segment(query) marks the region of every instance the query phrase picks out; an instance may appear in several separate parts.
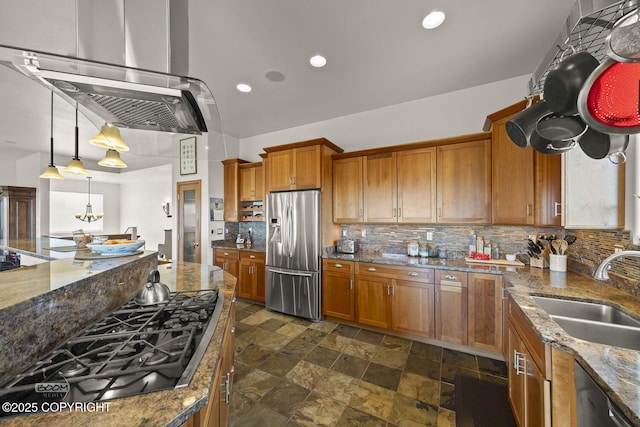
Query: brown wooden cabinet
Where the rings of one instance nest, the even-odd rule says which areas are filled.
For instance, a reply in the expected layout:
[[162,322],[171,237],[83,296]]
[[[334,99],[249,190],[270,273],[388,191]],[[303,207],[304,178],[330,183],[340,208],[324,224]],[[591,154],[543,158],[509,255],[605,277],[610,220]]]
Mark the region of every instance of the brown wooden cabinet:
[[356,320],[361,323],[430,337],[434,337],[434,290],[433,286],[434,278],[434,269],[413,268],[365,263],[356,263]]
[[545,155],[536,151],[534,155],[535,173],[535,224],[539,225],[558,226],[562,225],[562,155]]
[[220,267],[237,278],[239,271],[239,250],[222,249],[216,248],[214,251],[214,264]]
[[355,320],[355,300],[354,277],[354,263],[350,261],[344,261],[328,260],[323,260],[322,284],[322,315],[348,320]]
[[239,221],[263,221],[265,212],[264,203],[264,169],[261,162],[239,164]]
[[397,196],[398,222],[407,223],[431,223],[436,222],[436,149],[432,147],[397,152]]
[[547,354],[550,350],[540,339],[527,321],[517,305],[513,300],[509,300],[508,307],[508,330],[507,334],[509,352],[508,365],[509,400],[517,423],[520,427],[551,426],[551,403],[550,399],[551,383],[546,377],[546,361],[551,359]]
[[435,275],[435,338],[444,341],[465,345],[467,344],[467,273],[456,272],[445,270],[436,270]]
[[222,161],[224,168],[224,204],[223,213],[225,221],[236,222],[238,221],[240,216],[239,211],[239,165],[248,162],[235,158]]
[[309,189],[320,188],[322,184],[321,159],[322,154],[320,145],[310,145],[306,146],[268,152],[268,159],[269,163],[268,172],[269,191],[279,191]]
[[497,353],[502,353],[503,330],[502,325],[503,321],[502,277],[498,275],[481,273],[468,273],[468,345],[474,347]]
[[397,193],[396,152],[387,152],[387,153],[368,155],[363,158],[363,192],[364,222],[371,223],[388,223],[397,221]]
[[8,229],[7,236],[9,240],[35,241],[36,237],[36,188],[8,186],[6,187],[0,187],[0,195],[7,196],[8,206]]
[[341,159],[335,159],[333,162],[333,221],[336,223],[358,223],[363,221],[363,157],[360,156],[356,157],[349,157]]
[[215,427],[226,426],[228,422],[234,373],[235,329],[235,307],[232,305],[230,309],[230,317],[225,332],[220,352],[220,358],[213,378],[213,382],[211,390],[206,406],[187,420],[182,426],[185,427]]
[[265,261],[265,252],[239,251],[239,268],[237,293],[238,297],[249,299],[264,303],[266,299]]
[[[474,141],[456,144],[437,146],[437,168],[438,172],[437,187],[437,218],[439,223],[489,223],[491,218],[491,152],[490,139],[482,139]],[[479,134],[480,138],[485,135]]]

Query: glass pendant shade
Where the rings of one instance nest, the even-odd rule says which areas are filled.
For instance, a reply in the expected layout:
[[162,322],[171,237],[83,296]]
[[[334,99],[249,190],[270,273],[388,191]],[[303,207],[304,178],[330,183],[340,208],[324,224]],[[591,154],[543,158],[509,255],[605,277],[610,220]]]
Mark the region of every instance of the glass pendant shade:
[[39,177],[45,179],[64,179],[60,174],[57,168],[54,163],[54,149],[53,126],[53,91],[51,91],[51,126],[50,149],[50,164],[45,170]]
[[121,151],[129,151],[129,147],[125,144],[121,137],[118,129],[114,126],[107,123],[108,124],[103,125],[99,134],[95,137],[90,140],[89,143],[96,146],[112,150]]
[[106,153],[104,158],[98,162],[98,165],[106,167],[119,168],[127,168],[127,164],[120,158],[119,152],[113,149],[108,149]]

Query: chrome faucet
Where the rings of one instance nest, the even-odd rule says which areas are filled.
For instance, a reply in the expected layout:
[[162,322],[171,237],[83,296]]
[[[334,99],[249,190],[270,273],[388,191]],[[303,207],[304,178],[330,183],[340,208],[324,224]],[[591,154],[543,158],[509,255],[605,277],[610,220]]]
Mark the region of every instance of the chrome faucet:
[[597,280],[608,280],[609,278],[608,271],[611,267],[611,263],[616,260],[623,257],[629,256],[638,257],[640,258],[640,251],[636,250],[628,250],[624,251],[621,251],[613,254],[608,257],[599,265],[594,273],[593,277]]

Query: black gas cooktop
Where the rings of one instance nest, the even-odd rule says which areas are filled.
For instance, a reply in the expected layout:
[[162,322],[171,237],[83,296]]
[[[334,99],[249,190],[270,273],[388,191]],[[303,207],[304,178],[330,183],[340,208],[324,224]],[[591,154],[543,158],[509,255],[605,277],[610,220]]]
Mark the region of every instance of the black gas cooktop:
[[[104,400],[186,386],[193,375],[211,338],[221,312],[223,296],[216,290],[197,290],[172,293],[169,302],[151,306],[140,306],[132,300],[68,341],[4,384],[0,385],[0,402],[42,402],[49,401],[84,402]],[[0,417],[14,415],[0,410]]]

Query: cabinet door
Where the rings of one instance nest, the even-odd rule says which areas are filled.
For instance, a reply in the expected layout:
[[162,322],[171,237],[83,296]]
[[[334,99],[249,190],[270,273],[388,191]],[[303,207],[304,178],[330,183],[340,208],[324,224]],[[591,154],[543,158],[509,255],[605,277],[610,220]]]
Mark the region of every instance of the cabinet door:
[[293,186],[293,172],[292,168],[293,162],[293,150],[282,150],[268,153],[267,175],[270,191],[281,191],[290,190]]
[[362,157],[353,157],[349,158],[339,159],[333,161],[333,219],[334,223],[353,223],[362,222],[363,218],[363,191],[362,174],[363,170]]
[[224,270],[236,277],[238,277],[239,269],[239,264],[238,260],[239,258],[238,251],[236,250],[214,249],[214,264],[220,267]]
[[413,150],[401,151],[397,153],[397,172],[398,222],[413,223],[436,223],[436,148],[424,148]]
[[543,374],[534,362],[530,358],[524,346],[524,359],[526,375],[522,375],[525,383],[525,400],[524,404],[525,410],[525,421],[524,425],[528,427],[541,426],[550,425],[545,423],[545,399],[545,391],[546,381]]
[[467,345],[467,288],[457,285],[438,284],[435,289],[436,293],[435,303],[436,305],[436,339],[453,343]]
[[389,301],[392,285],[390,280],[373,276],[356,276],[356,281],[357,321],[362,323],[384,328],[390,328],[391,324],[390,319],[390,308]]
[[240,201],[251,201],[256,200],[256,173],[255,168],[241,168],[239,172],[240,180]]
[[230,161],[228,164],[225,160],[224,163],[224,200],[223,215],[225,221],[235,222],[238,221],[238,206],[239,170],[238,163]]
[[322,146],[318,145],[311,146],[294,149],[293,156],[293,185],[296,190],[321,188],[322,181],[321,178],[321,152]]
[[525,406],[525,392],[524,371],[523,344],[513,325],[509,321],[508,335],[507,333],[508,345],[508,356],[507,360],[508,370],[508,391],[509,399],[513,414],[517,425],[523,427],[525,426],[524,422]]
[[265,192],[264,173],[264,166],[259,166],[254,168],[254,180],[255,184],[254,191],[254,199],[252,200],[257,200],[261,201],[265,200],[264,197]]
[[501,119],[493,123],[492,138],[492,223],[497,224],[529,225],[534,223],[534,151],[532,147],[521,148],[511,141],[505,129],[505,124],[513,115]]
[[245,259],[242,259],[239,263],[239,271],[237,283],[237,296],[241,298],[253,299],[253,287],[251,271],[253,262]]
[[373,223],[380,222],[384,223],[389,222],[397,222],[397,204],[396,163],[396,153],[384,153],[382,154],[365,156],[363,160],[364,202],[364,222]]
[[535,151],[534,161],[535,165],[535,225],[561,226],[561,219],[562,211],[561,207],[562,197],[562,155],[546,155]]
[[435,336],[435,320],[434,285],[415,282],[396,280],[396,284],[393,288],[391,301],[392,327],[395,330],[416,334],[432,338]]
[[491,183],[490,140],[471,142],[447,145],[438,147],[437,167],[438,167],[437,191],[438,223],[490,223]]
[[468,345],[482,349],[498,353],[502,353],[502,280],[501,276],[489,274],[477,273],[469,274],[468,297]]
[[323,315],[349,320],[355,320],[354,291],[353,276],[348,273],[342,273],[331,271],[325,271],[323,274],[323,287],[322,291],[323,305]]
[[252,273],[253,283],[253,293],[257,301],[265,303],[266,299],[266,283],[265,268],[265,264],[264,260],[260,261],[256,261],[254,264]]

